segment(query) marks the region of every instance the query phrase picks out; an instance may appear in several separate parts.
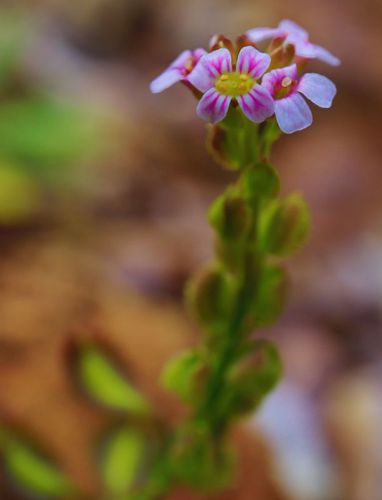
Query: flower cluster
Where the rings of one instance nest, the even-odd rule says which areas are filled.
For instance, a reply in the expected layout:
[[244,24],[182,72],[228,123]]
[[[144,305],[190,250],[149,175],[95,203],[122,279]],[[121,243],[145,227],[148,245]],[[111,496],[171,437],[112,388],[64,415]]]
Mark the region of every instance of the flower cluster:
[[[306,128],[312,124],[312,113],[303,96],[318,106],[324,108],[330,108],[337,89],[327,77],[314,73],[302,73],[303,68],[308,60],[319,59],[331,65],[337,65],[341,62],[326,49],[311,43],[307,32],[291,21],[285,20],[276,28],[257,28],[250,30],[240,37],[235,45],[224,36],[215,36],[211,39],[209,52],[200,48],[193,51],[185,51],[157,78],[151,84],[151,92],[156,93],[161,92],[175,83],[182,82],[190,88],[199,99],[196,112],[200,118],[214,124],[223,120],[226,116],[230,106],[239,106],[246,117],[254,123],[260,123],[274,115],[281,130],[286,133],[292,133]],[[271,40],[266,52],[258,51],[257,44],[266,40]]]

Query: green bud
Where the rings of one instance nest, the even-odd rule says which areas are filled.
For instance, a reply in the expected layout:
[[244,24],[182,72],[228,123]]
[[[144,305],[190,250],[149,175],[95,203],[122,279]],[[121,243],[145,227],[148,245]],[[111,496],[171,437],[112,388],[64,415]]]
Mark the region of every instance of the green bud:
[[298,194],[293,194],[282,200],[273,200],[264,208],[260,216],[259,233],[259,242],[260,250],[266,253],[278,256],[287,256],[291,254],[299,248],[304,243],[308,236],[310,227],[310,219],[308,207],[302,197]]
[[191,311],[199,322],[207,326],[211,326],[223,323],[230,311],[230,297],[232,293],[232,284],[229,277],[218,267],[214,267],[203,271],[196,275],[187,286],[186,291],[186,298]]
[[210,224],[211,224],[223,240],[235,240],[236,242],[246,237],[251,223],[252,214],[249,208],[243,199],[232,189],[217,198],[210,208],[208,216]]
[[273,343],[265,340],[257,340],[250,344],[244,356],[232,368],[229,372],[227,377],[231,395],[231,411],[239,413],[249,411],[260,404],[264,397],[272,391],[280,379],[282,374],[282,365],[280,356],[276,347]]
[[241,180],[243,193],[246,200],[252,205],[258,205],[259,200],[266,199],[276,196],[278,193],[280,184],[278,176],[275,170],[270,164],[260,163],[249,168],[243,175]]

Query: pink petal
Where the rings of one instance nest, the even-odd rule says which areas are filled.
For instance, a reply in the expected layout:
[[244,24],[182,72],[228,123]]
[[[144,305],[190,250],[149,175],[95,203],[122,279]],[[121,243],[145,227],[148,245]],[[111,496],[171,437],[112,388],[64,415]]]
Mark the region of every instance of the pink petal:
[[237,97],[237,100],[243,112],[249,119],[255,123],[261,123],[267,118],[273,115],[274,111],[274,103],[270,93],[266,89],[259,85],[255,85],[250,92],[242,96]]
[[205,92],[211,88],[216,80],[221,74],[232,71],[232,64],[231,55],[228,49],[222,48],[203,56],[193,71],[188,77],[189,82],[202,92]]
[[224,119],[228,111],[229,106],[232,99],[230,96],[225,96],[218,93],[215,89],[216,88],[212,88],[206,92],[201,99],[197,107],[197,112],[198,116],[204,120],[212,123],[216,123]]
[[278,28],[283,31],[284,31],[286,35],[292,35],[307,40],[309,36],[307,31],[305,30],[297,24],[290,20],[282,20],[279,25]]
[[297,80],[297,67],[295,63],[291,65],[280,69],[273,70],[265,74],[262,80],[262,86],[268,90],[273,97],[274,95],[274,91],[281,83],[284,78],[288,77],[293,80]]
[[336,94],[336,87],[333,82],[326,77],[315,73],[306,73],[301,79],[298,85],[297,90],[303,94],[315,104],[320,107],[325,108],[330,108],[333,100]]
[[193,58],[194,58],[196,63],[199,62],[199,61],[203,56],[207,54],[207,52],[206,50],[202,48],[197,48],[199,49],[195,49],[192,53]]
[[295,93],[285,98],[275,101],[275,115],[280,128],[283,132],[289,134],[306,128],[311,125],[313,120],[311,110],[300,94]]
[[333,66],[337,66],[341,64],[341,63],[340,59],[335,56],[330,52],[326,49],[318,45],[311,44],[314,52],[314,57],[324,62]]
[[271,61],[271,57],[267,54],[263,53],[259,51],[253,47],[248,46],[241,49],[238,56],[237,65],[237,70],[241,73],[245,73],[249,74],[252,78],[256,79],[260,78],[263,74],[268,68]]
[[182,72],[184,68],[185,63],[192,57],[192,52],[188,50],[185,50],[176,58],[164,72],[151,82],[150,89],[152,93],[158,93],[168,88],[174,84],[184,79],[183,73]]
[[170,69],[172,68],[166,70],[158,77],[152,81],[150,85],[150,89],[152,93],[159,93],[173,85],[178,82],[184,79],[184,77],[181,71],[177,69]]
[[255,28],[247,31],[246,34],[252,42],[257,43],[271,38],[275,38],[279,36],[282,36],[283,33],[281,29],[275,28],[271,28],[262,27],[258,28]]

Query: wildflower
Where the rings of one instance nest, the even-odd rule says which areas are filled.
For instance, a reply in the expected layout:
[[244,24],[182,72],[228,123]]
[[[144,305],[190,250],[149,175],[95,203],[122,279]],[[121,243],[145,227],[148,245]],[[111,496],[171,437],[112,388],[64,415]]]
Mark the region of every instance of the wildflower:
[[257,43],[270,38],[278,39],[279,38],[283,40],[285,45],[290,44],[294,46],[296,56],[306,59],[312,59],[316,58],[329,64],[335,66],[340,64],[340,60],[326,49],[318,45],[313,44],[309,42],[309,35],[305,30],[295,23],[289,20],[282,20],[277,28],[254,28],[246,33],[249,38],[255,43]]
[[280,69],[276,69],[266,74],[262,80],[262,86],[269,91],[274,100],[274,106],[276,118],[281,130],[286,133],[290,133],[304,129],[312,124],[312,114],[310,108],[301,95],[302,94],[316,105],[323,108],[327,108],[331,107],[333,99],[336,93],[336,87],[329,79],[321,75],[314,73],[306,73],[299,79],[297,75],[297,70],[296,63],[287,67]]
[[153,93],[159,93],[178,82],[183,81],[187,82],[191,73],[200,60],[206,53],[205,49],[200,48],[193,51],[187,50],[183,51],[170,65],[168,68],[151,83],[150,88]]
[[232,100],[237,102],[246,116],[255,123],[260,123],[273,114],[274,110],[272,97],[266,88],[259,85],[257,81],[269,67],[271,59],[269,55],[260,52],[249,45],[241,49],[235,66],[232,62],[231,52],[226,47],[216,50],[204,56],[189,77],[189,82],[204,94],[197,107],[197,115],[208,122],[217,123],[225,118]]

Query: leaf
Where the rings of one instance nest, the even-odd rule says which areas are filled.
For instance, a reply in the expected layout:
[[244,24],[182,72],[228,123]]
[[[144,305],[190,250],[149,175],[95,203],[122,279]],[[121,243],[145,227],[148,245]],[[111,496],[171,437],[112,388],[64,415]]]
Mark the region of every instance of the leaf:
[[39,212],[42,204],[42,194],[36,181],[32,176],[25,172],[14,166],[4,164],[0,164],[0,224],[11,224],[23,221]]
[[27,20],[18,13],[2,9],[0,19],[0,87],[4,86],[17,67],[29,37],[29,30]]
[[13,100],[2,103],[0,107],[0,150],[3,157],[30,165],[49,174],[50,169],[56,172],[57,168],[68,163],[84,159],[93,151],[97,144],[97,122],[86,112],[66,103],[62,103],[47,96],[42,95],[20,100]]
[[148,414],[150,411],[150,406],[146,400],[116,369],[113,364],[103,352],[97,346],[89,346],[79,351],[77,362],[78,376],[83,387],[92,399],[106,406],[114,409],[123,410],[137,414]]
[[165,367],[161,379],[162,385],[168,390],[174,392],[185,401],[192,401],[200,393],[199,388],[203,374],[206,367],[204,361],[201,356],[197,351],[190,349],[182,352],[169,361]]
[[309,235],[310,225],[310,219],[309,210],[305,201],[299,194],[293,194],[282,200],[273,200],[264,208],[260,216],[259,231],[259,245],[262,252],[284,257],[289,255],[296,251],[305,241]]
[[64,497],[73,492],[73,486],[67,477],[54,465],[47,460],[28,444],[17,438],[8,435],[3,437],[1,446],[0,446],[4,464],[8,473],[14,481],[31,494],[52,497]]
[[101,473],[105,489],[108,494],[108,498],[113,497],[119,498],[123,495],[127,495],[136,481],[139,472],[144,460],[146,446],[144,437],[140,431],[131,427],[124,426],[114,432],[108,441],[104,450],[102,460],[102,468]]

